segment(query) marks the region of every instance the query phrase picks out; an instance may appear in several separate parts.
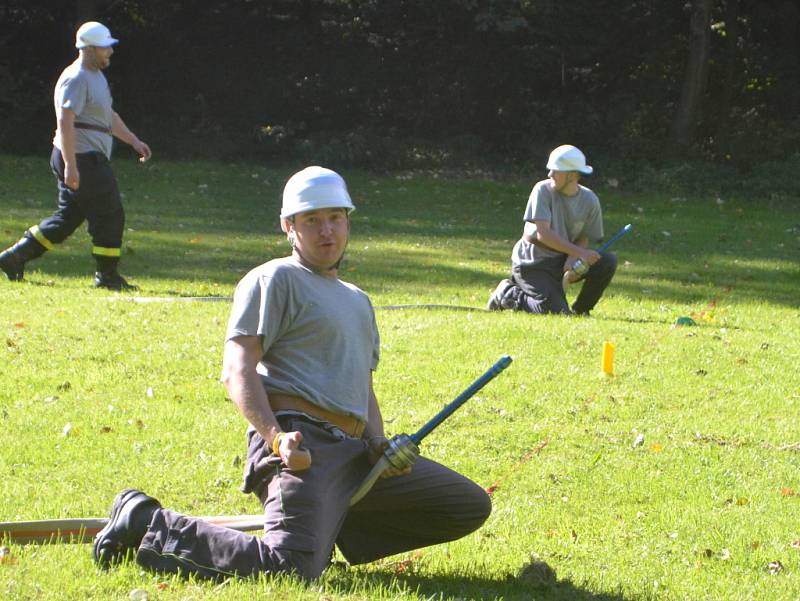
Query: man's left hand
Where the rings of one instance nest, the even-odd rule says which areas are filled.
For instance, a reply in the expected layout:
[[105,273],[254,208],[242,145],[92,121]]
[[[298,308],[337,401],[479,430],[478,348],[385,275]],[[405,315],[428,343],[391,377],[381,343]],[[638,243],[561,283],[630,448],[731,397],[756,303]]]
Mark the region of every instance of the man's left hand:
[[145,162],[151,158],[152,154],[150,147],[146,143],[142,141],[137,138],[132,145],[133,148],[140,156],[139,162]]

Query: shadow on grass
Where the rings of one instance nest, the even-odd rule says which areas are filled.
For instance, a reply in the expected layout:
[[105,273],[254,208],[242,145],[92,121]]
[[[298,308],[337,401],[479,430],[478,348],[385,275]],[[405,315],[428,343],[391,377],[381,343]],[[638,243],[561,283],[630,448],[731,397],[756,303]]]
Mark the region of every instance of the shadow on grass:
[[[714,301],[728,304],[762,302],[791,307],[798,307],[797,291],[800,286],[800,272],[796,266],[757,265],[727,266],[708,273],[688,265],[683,269],[664,263],[664,257],[651,261],[628,252],[635,268],[630,270],[621,267],[607,292],[617,295],[668,302],[705,304]],[[288,249],[281,238],[242,239],[227,247],[223,241],[199,242],[158,239],[154,234],[126,243],[119,271],[147,290],[145,278],[183,281],[187,287],[178,286],[177,295],[192,294],[192,282],[200,281],[231,288],[250,269],[270,259],[288,254]],[[436,286],[463,289],[473,289],[488,294],[500,279],[509,275],[503,269],[481,268],[437,262],[436,257],[422,252],[363,252],[359,240],[347,254],[340,276],[371,293],[405,289],[422,291],[421,302],[437,301]],[[28,279],[47,278],[50,274],[68,277],[92,277],[95,263],[89,254],[89,241],[75,240],[27,265]]]
[[[351,186],[359,198],[353,224],[353,239],[342,276],[370,293],[420,291],[420,303],[435,300],[441,287],[487,293],[509,272],[511,248],[518,236],[528,185],[511,186],[489,182],[445,182],[422,178],[407,182],[353,173]],[[276,219],[285,170],[269,170],[246,165],[201,164],[153,164],[144,169],[121,160],[118,169],[132,232],[126,232],[121,271],[147,291],[146,278],[173,280],[176,295],[193,294],[203,283],[231,288],[250,268],[289,251]],[[646,206],[632,218],[624,200],[608,203],[605,219],[609,232],[628,221],[635,221],[634,232],[616,247],[622,265],[608,292],[635,298],[687,303],[707,303],[727,287],[734,290],[723,299],[728,303],[765,302],[795,307],[800,278],[797,238],[800,226],[785,222],[792,206],[772,204],[753,221],[751,204],[730,202],[721,207],[703,202],[673,203],[657,197],[635,201]],[[5,237],[0,246],[13,243],[21,232],[53,210],[52,180],[40,160],[4,158],[26,172],[0,186],[0,199],[8,210],[0,222]],[[89,240],[82,227],[65,245],[30,265],[44,276],[86,277],[94,272]],[[402,250],[363,250],[376,239],[383,243],[402,242]],[[418,253],[405,250],[418,245]]]
[[603,592],[594,592],[575,585],[570,580],[560,580],[544,583],[537,581],[527,582],[511,576],[495,579],[484,577],[454,575],[430,577],[411,574],[403,574],[399,575],[380,572],[374,572],[367,575],[343,572],[334,579],[344,589],[357,593],[367,587],[390,591],[398,589],[413,592],[426,599],[453,597],[457,599],[476,601],[487,601],[496,599],[511,600],[566,601],[626,601],[622,594]]

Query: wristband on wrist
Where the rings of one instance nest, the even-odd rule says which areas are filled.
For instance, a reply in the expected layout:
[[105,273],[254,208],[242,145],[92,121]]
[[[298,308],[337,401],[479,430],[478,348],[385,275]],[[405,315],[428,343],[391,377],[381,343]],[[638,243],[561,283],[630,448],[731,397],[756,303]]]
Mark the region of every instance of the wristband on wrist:
[[279,446],[281,437],[285,435],[285,432],[279,432],[273,439],[271,447],[273,452],[276,456],[280,456],[279,450]]

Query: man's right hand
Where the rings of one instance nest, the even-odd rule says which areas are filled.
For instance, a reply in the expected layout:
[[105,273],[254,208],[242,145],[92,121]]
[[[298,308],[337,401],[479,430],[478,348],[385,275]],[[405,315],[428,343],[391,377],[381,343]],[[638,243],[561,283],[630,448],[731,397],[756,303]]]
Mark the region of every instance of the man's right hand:
[[287,469],[294,471],[302,471],[308,469],[311,464],[311,456],[309,451],[300,447],[303,437],[299,431],[282,433],[278,447],[280,459]]
[[77,191],[79,187],[80,183],[80,177],[79,172],[77,166],[70,163],[71,164],[65,164],[64,177],[65,182],[66,186],[73,190]]

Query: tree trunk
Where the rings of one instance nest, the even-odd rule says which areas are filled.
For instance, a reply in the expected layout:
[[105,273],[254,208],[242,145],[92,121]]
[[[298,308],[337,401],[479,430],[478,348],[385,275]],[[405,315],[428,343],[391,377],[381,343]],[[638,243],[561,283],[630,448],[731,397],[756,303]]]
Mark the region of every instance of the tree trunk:
[[740,4],[739,0],[728,0],[725,15],[726,45],[722,85],[722,93],[715,111],[716,115],[715,136],[722,152],[728,152],[729,137],[728,133],[731,122],[731,111],[735,94],[741,88],[737,84],[739,70],[741,69],[741,61],[739,57],[738,40],[741,33],[739,24]]
[[688,148],[694,142],[697,125],[700,118],[702,100],[706,90],[708,81],[708,66],[710,50],[710,20],[713,0],[695,0],[690,25],[689,54],[679,106],[672,124],[671,139],[676,146],[682,149]]

